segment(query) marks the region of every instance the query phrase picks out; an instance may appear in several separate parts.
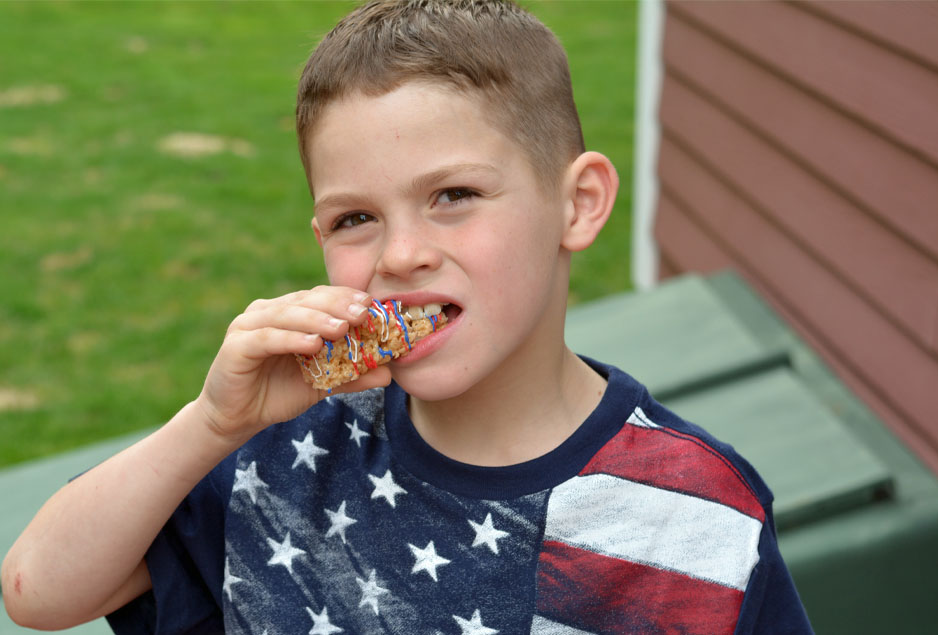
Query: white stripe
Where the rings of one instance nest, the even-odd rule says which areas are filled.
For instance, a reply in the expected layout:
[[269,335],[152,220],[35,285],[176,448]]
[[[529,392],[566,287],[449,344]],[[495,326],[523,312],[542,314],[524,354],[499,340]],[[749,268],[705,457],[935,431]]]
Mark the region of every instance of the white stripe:
[[582,630],[556,622],[550,620],[536,614],[533,619],[530,633],[533,635],[592,635],[591,632]]
[[627,423],[640,427],[651,428],[660,428],[661,426],[651,421],[640,407],[636,407],[627,420]]
[[660,489],[604,474],[575,477],[555,488],[549,498],[544,540],[553,540],[605,555],[674,571],[744,591],[751,572],[758,560],[758,544],[762,523],[724,505],[692,496]]

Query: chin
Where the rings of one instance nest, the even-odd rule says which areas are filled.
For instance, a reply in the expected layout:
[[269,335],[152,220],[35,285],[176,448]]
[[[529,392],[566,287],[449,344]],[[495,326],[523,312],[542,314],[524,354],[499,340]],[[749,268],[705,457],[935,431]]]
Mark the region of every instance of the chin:
[[393,370],[392,375],[395,382],[408,394],[417,399],[430,402],[447,400],[460,396],[470,389],[473,384],[468,372],[436,371],[429,369],[408,369],[401,371]]

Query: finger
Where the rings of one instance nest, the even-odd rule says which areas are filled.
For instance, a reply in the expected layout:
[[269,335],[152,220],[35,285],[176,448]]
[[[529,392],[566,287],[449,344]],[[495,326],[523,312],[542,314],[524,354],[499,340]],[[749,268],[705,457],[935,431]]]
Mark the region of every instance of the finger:
[[327,339],[339,339],[347,333],[350,322],[360,317],[364,309],[360,307],[357,311],[349,307],[343,315],[337,316],[325,311],[292,304],[279,304],[242,314],[232,322],[229,332],[238,331],[250,331],[268,328],[273,328],[307,334],[317,334]]
[[266,327],[257,329],[233,332],[226,340],[227,348],[233,353],[248,359],[259,360],[281,355],[296,354],[315,355],[322,348],[323,340],[320,335],[270,327]]
[[347,287],[321,285],[310,289],[293,292],[277,298],[256,300],[249,305],[245,312],[251,312],[263,310],[276,305],[292,304],[305,306],[337,314],[341,313],[351,305],[356,304],[367,307],[371,301],[371,296],[365,292]]

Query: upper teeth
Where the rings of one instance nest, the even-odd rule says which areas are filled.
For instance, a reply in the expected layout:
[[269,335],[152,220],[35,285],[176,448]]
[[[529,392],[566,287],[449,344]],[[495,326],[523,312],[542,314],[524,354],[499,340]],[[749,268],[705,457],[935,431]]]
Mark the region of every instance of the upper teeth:
[[416,319],[438,315],[442,312],[442,305],[438,303],[430,303],[423,306],[410,306],[405,309],[405,314],[406,314],[413,319]]

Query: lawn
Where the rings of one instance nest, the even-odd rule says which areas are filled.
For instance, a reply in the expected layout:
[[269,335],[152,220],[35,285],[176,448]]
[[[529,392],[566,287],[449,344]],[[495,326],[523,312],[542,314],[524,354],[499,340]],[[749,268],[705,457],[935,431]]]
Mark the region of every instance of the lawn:
[[[292,117],[297,77],[312,46],[352,4],[345,2],[263,3],[104,3],[0,2],[0,404],[0,466],[158,424],[195,396],[229,321],[253,298],[274,296],[326,280],[310,225],[311,203],[296,150]],[[613,219],[596,245],[574,261],[572,295],[578,302],[629,288],[630,196],[635,5],[630,2],[579,0],[525,3],[556,32],[568,50],[587,146],[611,156],[623,183]]]

